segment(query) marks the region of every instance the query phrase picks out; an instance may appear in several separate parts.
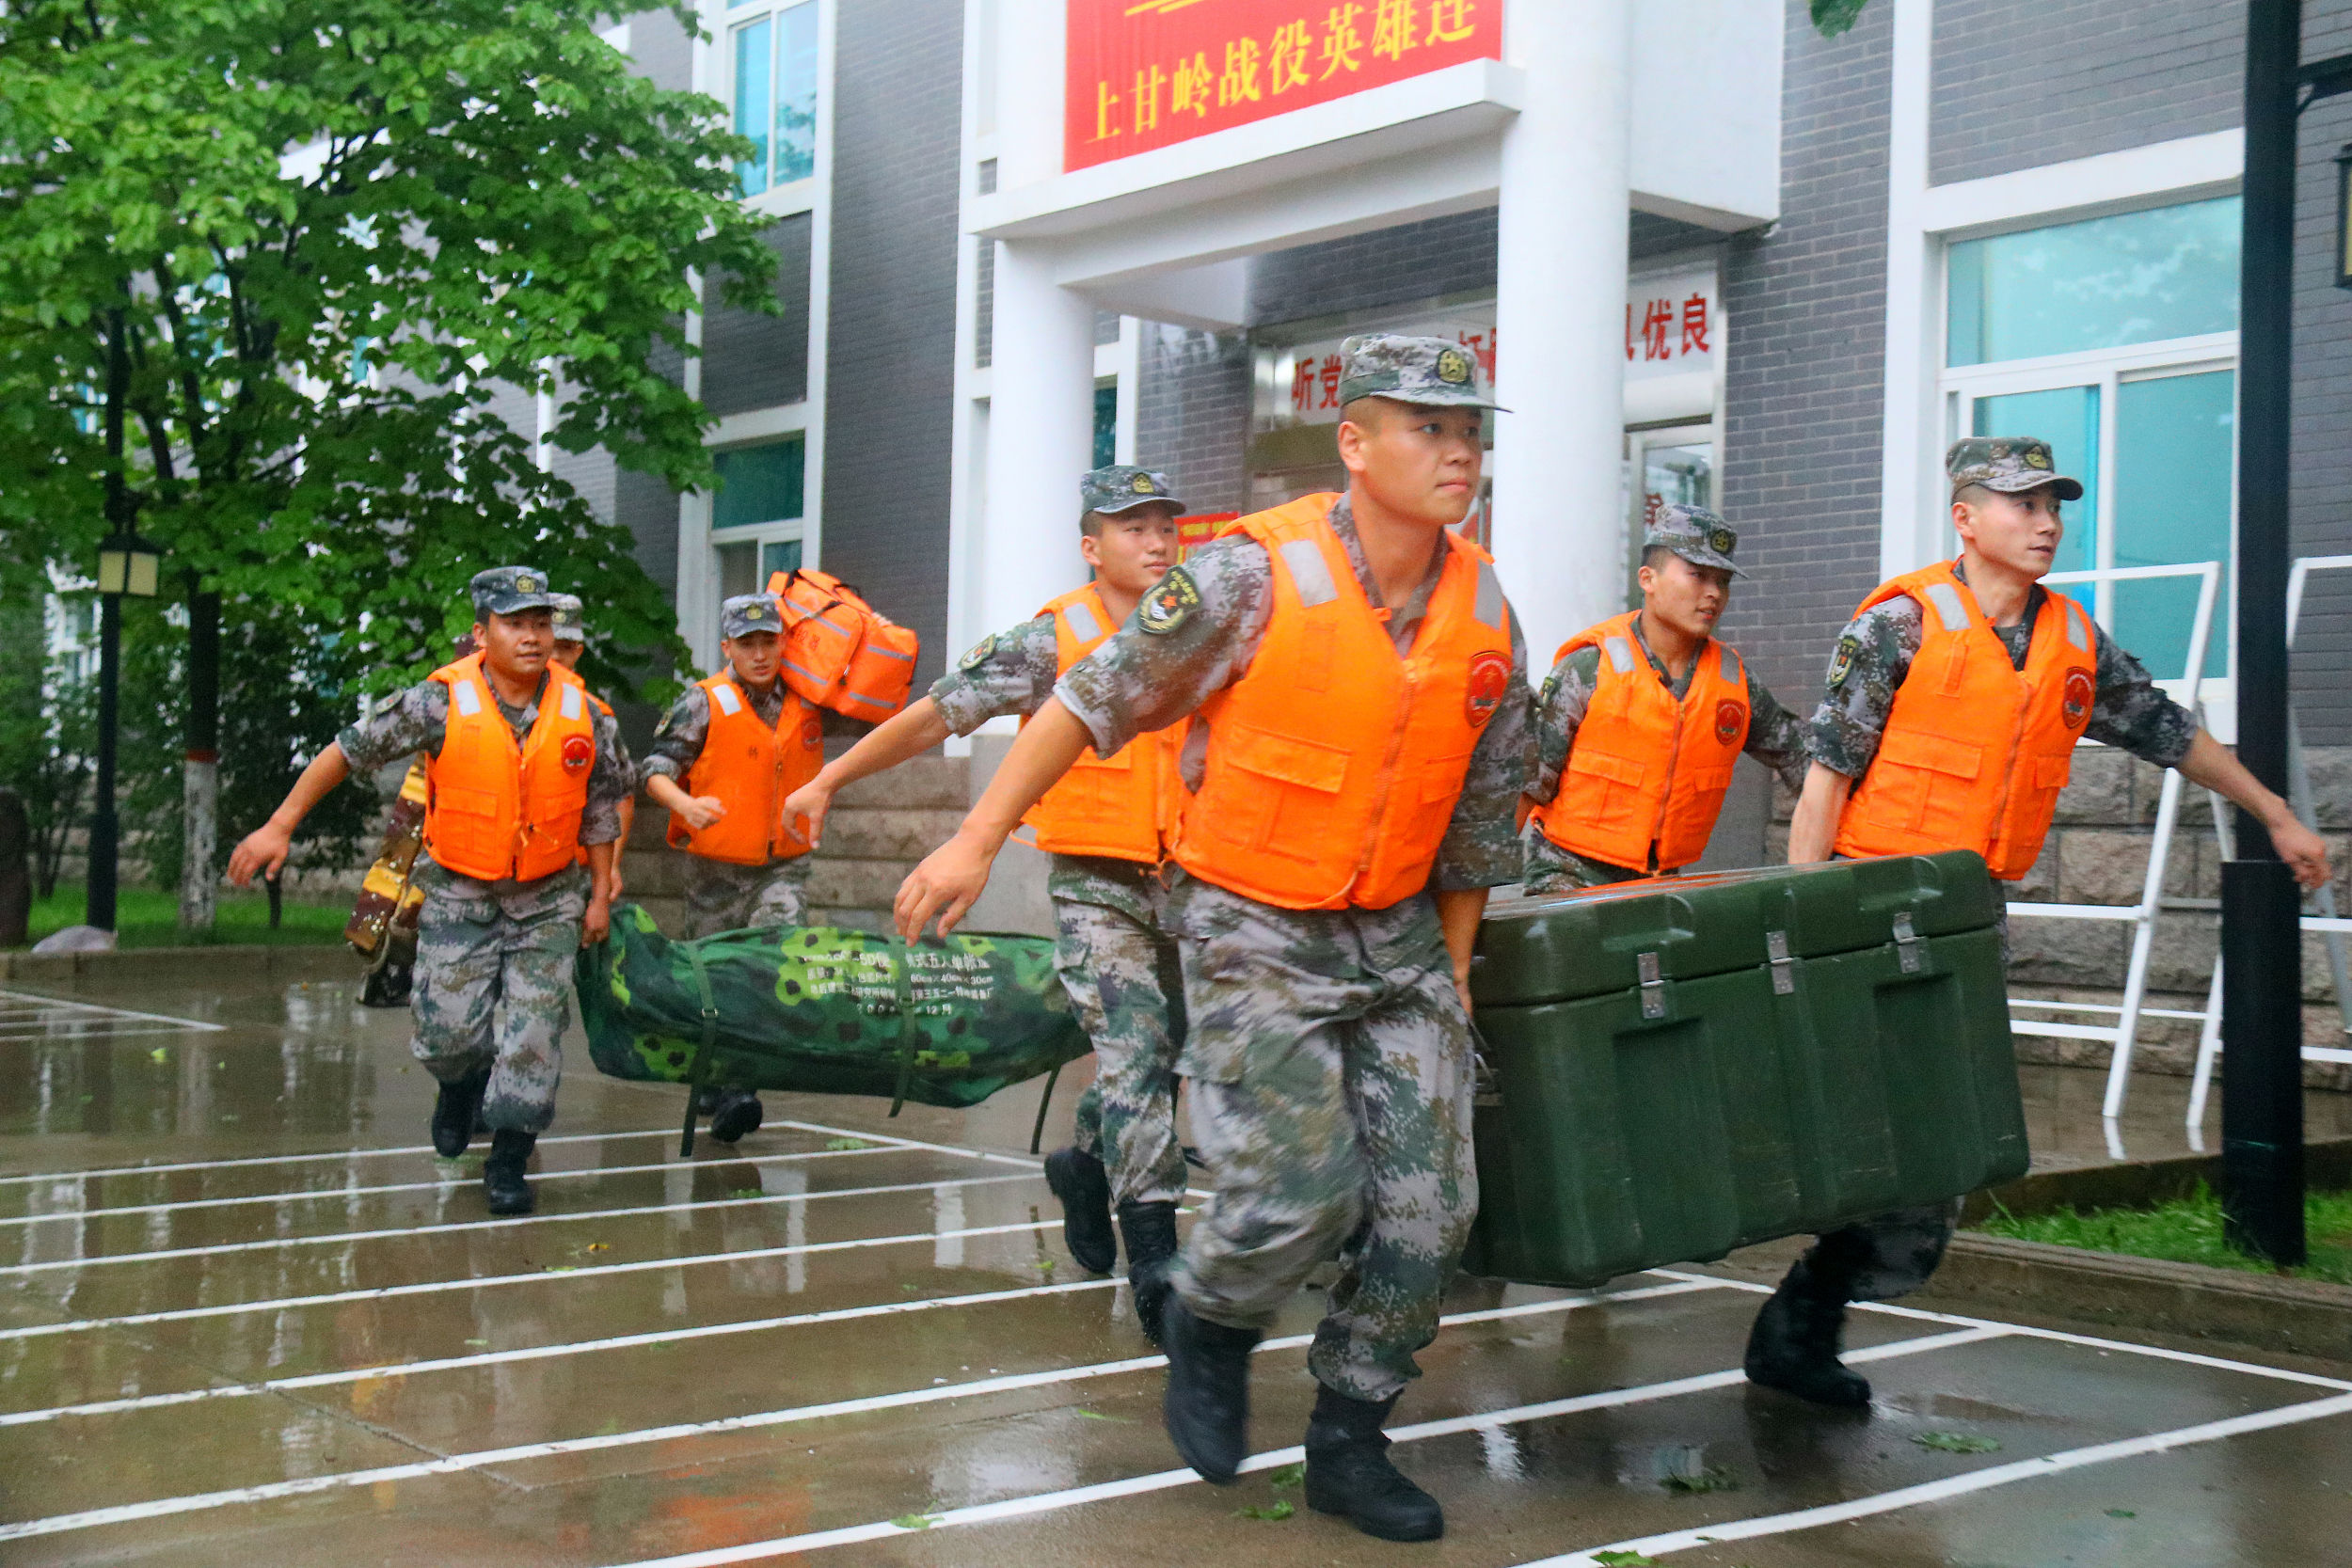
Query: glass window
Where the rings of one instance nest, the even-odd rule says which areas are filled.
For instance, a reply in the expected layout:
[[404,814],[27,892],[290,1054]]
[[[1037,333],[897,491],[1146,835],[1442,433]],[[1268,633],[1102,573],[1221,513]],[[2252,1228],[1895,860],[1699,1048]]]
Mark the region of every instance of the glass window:
[[2078,477],[2086,492],[2080,500],[2061,506],[2065,532],[2051,569],[2059,572],[2091,569],[2103,565],[2097,541],[2098,499],[2097,488],[2101,388],[2095,385],[1975,398],[1972,434],[1979,436],[2036,436],[2049,442],[2058,472]]
[[[2218,561],[2222,563],[2204,672],[2211,678],[2228,673],[2234,434],[2234,372],[2228,370],[2122,381],[2118,388],[2115,470],[2116,567],[2160,565]],[[2113,634],[2161,680],[2186,675],[2189,637],[2200,584],[2194,577],[2114,584]]]
[[745,197],[756,194],[814,176],[818,105],[818,14],[815,0],[805,0],[734,28],[734,129],[757,148],[754,158],[739,165],[739,182]]
[[755,157],[738,165],[739,185],[744,196],[758,195],[769,188],[771,115],[774,98],[772,87],[772,24],[768,18],[738,27],[734,32],[735,53],[735,132],[755,143]]
[[804,446],[798,436],[785,441],[719,452],[713,456],[720,483],[713,502],[712,528],[723,530],[802,517],[803,508]]
[[2240,204],[2234,197],[2106,217],[1956,244],[1948,250],[1948,365],[1966,366],[2232,331],[2237,327]]
[[1093,467],[1098,467],[1108,466],[1116,461],[1116,430],[1118,407],[1118,389],[1114,386],[1097,387],[1094,397],[1093,437]]

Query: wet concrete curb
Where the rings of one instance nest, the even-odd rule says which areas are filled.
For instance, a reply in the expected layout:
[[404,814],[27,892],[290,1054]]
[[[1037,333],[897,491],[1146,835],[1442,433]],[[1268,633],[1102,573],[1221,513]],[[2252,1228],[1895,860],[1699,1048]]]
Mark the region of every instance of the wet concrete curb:
[[2061,1320],[2120,1331],[2153,1330],[2248,1348],[2352,1363],[2352,1288],[1963,1232],[1955,1238],[1926,1295],[1992,1312]]
[[233,974],[241,978],[259,976],[294,980],[348,980],[356,984],[363,977],[363,961],[341,943],[308,945],[228,944],[42,955],[21,952],[0,954],[0,982],[61,985],[101,981],[201,980]]

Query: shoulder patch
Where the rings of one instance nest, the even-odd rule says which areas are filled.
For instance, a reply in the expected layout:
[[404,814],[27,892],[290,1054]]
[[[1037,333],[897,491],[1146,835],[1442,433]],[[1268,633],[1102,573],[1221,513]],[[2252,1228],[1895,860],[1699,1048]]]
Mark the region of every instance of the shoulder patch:
[[1201,604],[1201,594],[1186,567],[1179,565],[1170,569],[1158,584],[1141,600],[1136,612],[1138,626],[1146,633],[1159,635],[1170,634],[1185,624]]
[[1839,636],[1827,673],[1827,687],[1834,690],[1840,688],[1851,673],[1855,659],[1859,653],[1859,640],[1850,632]]
[[958,669],[967,673],[976,669],[987,661],[995,650],[997,641],[996,634],[991,633],[986,635],[958,660]]

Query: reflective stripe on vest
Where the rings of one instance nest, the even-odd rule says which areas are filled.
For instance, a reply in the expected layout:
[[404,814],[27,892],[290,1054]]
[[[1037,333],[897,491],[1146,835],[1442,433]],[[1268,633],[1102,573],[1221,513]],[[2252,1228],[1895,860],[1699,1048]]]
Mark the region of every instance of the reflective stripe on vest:
[[440,752],[427,760],[428,800],[423,839],[436,863],[451,872],[485,880],[534,880],[573,864],[596,753],[594,726],[576,674],[550,662],[535,721],[519,746],[482,672],[482,657],[477,654],[437,669],[430,678],[448,686],[451,701]]
[[[1024,817],[1035,832],[1039,847],[1053,853],[1105,857],[1157,865],[1173,841],[1185,799],[1180,774],[1180,752],[1189,721],[1138,736],[1106,760],[1089,746],[1068,771]],[[1054,617],[1058,672],[1065,673],[1111,635],[1116,626],[1091,583],[1050,601],[1039,613]]]
[[1860,609],[1907,594],[1926,606],[1922,641],[1898,691],[1873,761],[1847,800],[1835,846],[1840,855],[1881,855],[1973,849],[1983,856],[1994,878],[2015,880],[2030,870],[2041,849],[2096,696],[2095,633],[2080,604],[2046,589],[2022,672],[2013,667],[2006,647],[1949,563],[1940,563],[1882,583]]
[[1603,648],[1597,688],[1576,732],[1554,798],[1533,814],[1549,841],[1578,855],[1640,872],[1654,869],[1661,873],[1686,866],[1704,853],[1748,733],[1750,715],[1742,665],[1731,647],[1710,639],[1698,650],[1689,687],[1679,703],[1639,650],[1633,629],[1640,613],[1633,610],[1581,632],[1562,645],[1554,664],[1584,647]]
[[1185,814],[1174,858],[1195,876],[1261,902],[1290,909],[1387,908],[1423,890],[1459,795],[1478,736],[1502,698],[1513,668],[1507,610],[1481,550],[1449,531],[1447,559],[1409,653],[1400,655],[1380,614],[1372,609],[1327,515],[1337,497],[1322,493],[1243,519],[1235,526],[1266,546],[1272,564],[1273,605],[1263,639],[1247,672],[1200,710],[1210,731],[1203,785]]
[[773,728],[762,721],[729,673],[723,671],[698,683],[709,700],[710,719],[701,752],[688,770],[682,785],[691,797],[715,796],[725,804],[725,815],[707,828],[697,832],[674,811],[667,831],[668,843],[705,858],[737,864],[760,865],[808,853],[806,835],[782,816],[783,801],[819,772],[823,760],[821,722],[814,706],[788,688],[782,689],[783,708]]

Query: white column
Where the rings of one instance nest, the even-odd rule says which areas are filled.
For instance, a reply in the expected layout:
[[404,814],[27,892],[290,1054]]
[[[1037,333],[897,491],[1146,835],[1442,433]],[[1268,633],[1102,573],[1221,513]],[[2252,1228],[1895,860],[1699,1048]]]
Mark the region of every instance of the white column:
[[1579,5],[1520,4],[1511,8],[1506,54],[1542,90],[1534,91],[1502,140],[1498,241],[1498,400],[1513,410],[1497,418],[1493,540],[1503,582],[1520,617],[1537,680],[1565,637],[1622,608],[1623,309],[1627,299],[1631,0],[1584,0]]
[[1085,580],[1077,546],[1077,479],[1091,464],[1093,430],[1093,305],[1053,280],[1048,260],[1030,245],[998,243],[995,261],[985,515],[979,546],[979,595],[983,631],[998,630],[1032,616],[1044,600]]

